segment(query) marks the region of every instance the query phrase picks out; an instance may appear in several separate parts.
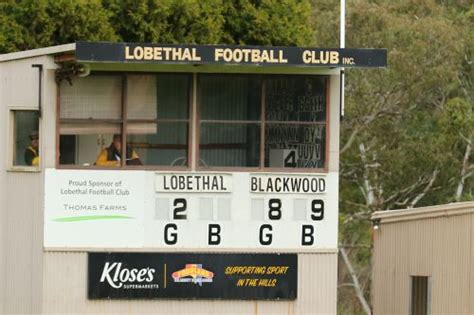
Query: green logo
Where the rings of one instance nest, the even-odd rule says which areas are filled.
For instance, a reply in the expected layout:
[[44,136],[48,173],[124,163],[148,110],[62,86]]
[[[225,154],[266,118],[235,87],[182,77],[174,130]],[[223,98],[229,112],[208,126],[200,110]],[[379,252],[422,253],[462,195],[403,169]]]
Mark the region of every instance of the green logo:
[[75,222],[81,221],[102,220],[107,220],[134,219],[133,217],[120,215],[93,215],[91,216],[80,216],[62,217],[54,219],[51,221],[60,222]]

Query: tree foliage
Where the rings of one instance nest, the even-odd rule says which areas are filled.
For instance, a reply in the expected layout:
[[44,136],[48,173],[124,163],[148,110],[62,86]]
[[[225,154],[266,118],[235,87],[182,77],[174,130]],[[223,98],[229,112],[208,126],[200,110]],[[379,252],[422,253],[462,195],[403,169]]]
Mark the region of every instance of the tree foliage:
[[77,40],[177,43],[217,44],[221,43],[238,44],[287,45],[308,45],[312,39],[311,6],[309,1],[289,0],[205,0],[84,0],[80,1],[70,0],[0,0],[0,53],[11,52],[73,42]]
[[[341,127],[340,245],[346,249],[359,276],[366,299],[370,301],[370,262],[371,238],[370,216],[375,211],[407,208],[473,199],[474,171],[472,148],[474,122],[472,113],[474,106],[472,79],[474,14],[472,1],[452,1],[354,0],[347,2],[347,12],[346,47],[379,47],[388,49],[388,68],[383,70],[348,70],[346,77],[346,115]],[[314,18],[316,31],[314,45],[319,46],[338,46],[338,32],[331,31],[338,27],[339,1],[334,0],[323,4],[315,3]],[[355,313],[362,312],[361,302],[355,298],[354,289],[346,268],[340,268],[340,313]]]
[[[363,70],[350,69],[346,73],[346,114],[341,127],[340,242],[359,277],[360,288],[368,301],[370,285],[371,214],[375,211],[413,207],[474,199],[474,155],[473,151],[474,121],[473,53],[474,49],[474,4],[467,0],[347,0],[346,47],[387,48],[389,68],[385,69]],[[277,45],[339,47],[339,0],[312,1],[308,0],[73,0],[0,0],[0,53],[10,52],[67,43],[79,40],[175,43]],[[340,267],[340,313],[362,313],[361,304],[354,292],[346,268]]]
[[113,41],[118,39],[109,21],[110,13],[103,8],[102,4],[98,1],[50,0],[25,0],[18,2],[12,1],[0,2],[0,53],[43,47],[72,42],[79,40],[109,40]]

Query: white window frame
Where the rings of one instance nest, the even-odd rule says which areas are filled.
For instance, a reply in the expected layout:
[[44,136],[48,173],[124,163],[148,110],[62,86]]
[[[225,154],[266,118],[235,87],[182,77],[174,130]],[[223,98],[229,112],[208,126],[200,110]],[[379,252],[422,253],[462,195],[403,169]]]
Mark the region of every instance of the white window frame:
[[[8,130],[7,134],[8,140],[7,139],[6,162],[6,170],[9,172],[31,172],[36,173],[41,172],[42,166],[42,160],[40,157],[39,166],[16,165],[14,164],[15,148],[15,141],[16,137],[15,130],[15,112],[26,111],[39,111],[38,106],[8,106]],[[42,150],[42,143],[41,118],[39,118],[38,125],[39,141],[40,153]]]

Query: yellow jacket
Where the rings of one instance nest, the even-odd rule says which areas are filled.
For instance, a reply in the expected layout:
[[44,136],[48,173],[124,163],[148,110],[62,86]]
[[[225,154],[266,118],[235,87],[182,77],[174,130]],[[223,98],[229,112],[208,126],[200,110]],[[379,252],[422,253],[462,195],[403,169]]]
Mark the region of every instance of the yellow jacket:
[[[121,165],[120,162],[120,156],[117,156],[115,152],[109,147],[110,148],[103,149],[99,155],[96,160],[95,165],[99,166],[116,167]],[[131,160],[139,159],[139,157],[136,153],[136,152],[132,150],[131,153]]]

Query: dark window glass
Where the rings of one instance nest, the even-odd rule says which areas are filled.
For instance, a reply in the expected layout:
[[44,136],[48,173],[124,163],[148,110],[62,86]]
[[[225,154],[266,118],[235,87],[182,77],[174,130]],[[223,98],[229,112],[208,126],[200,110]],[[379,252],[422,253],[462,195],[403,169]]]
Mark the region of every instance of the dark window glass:
[[267,123],[265,129],[265,167],[274,167],[279,168],[283,167],[292,168],[320,168],[324,167],[325,155],[326,131],[325,125],[305,124],[287,124]]
[[13,165],[20,166],[39,166],[40,159],[39,138],[39,118],[38,111],[26,110],[16,110],[13,112],[14,118],[14,148]]
[[426,315],[430,314],[429,309],[430,294],[429,285],[429,277],[425,276],[412,276],[411,279],[412,290],[411,291],[411,315]]
[[157,75],[131,75],[127,76],[127,102],[128,108],[127,115],[127,119],[131,120],[144,119],[148,120],[159,119],[189,119],[189,97],[191,77],[186,74],[159,74]]
[[259,77],[254,75],[202,75],[200,79],[200,116],[201,120],[200,129],[200,150],[199,165],[204,166],[231,167],[256,167],[260,165],[261,95],[261,81]]
[[326,135],[326,92],[327,76],[278,76],[265,78],[265,167],[280,168],[321,168],[325,167]]
[[228,120],[251,121],[256,121],[260,120],[261,108],[261,86],[260,79],[254,75],[202,75],[199,80],[200,84],[200,118],[203,120]]
[[260,125],[256,124],[222,123],[204,123],[201,125],[200,148],[200,166],[207,166],[236,167],[255,167],[259,166],[260,138]]
[[324,122],[326,118],[326,78],[319,76],[275,76],[265,80],[265,117],[267,121],[284,121],[307,122]]

